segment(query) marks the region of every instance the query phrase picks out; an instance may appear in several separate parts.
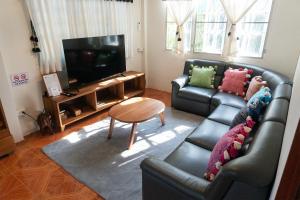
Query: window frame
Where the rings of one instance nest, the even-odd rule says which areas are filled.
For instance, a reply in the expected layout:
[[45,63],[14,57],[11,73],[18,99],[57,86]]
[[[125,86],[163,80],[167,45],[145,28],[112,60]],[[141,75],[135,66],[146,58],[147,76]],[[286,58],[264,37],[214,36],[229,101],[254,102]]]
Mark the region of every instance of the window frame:
[[[187,53],[196,54],[204,54],[215,55],[219,55],[221,56],[224,52],[224,46],[227,38],[227,34],[229,30],[230,24],[229,20],[227,19],[226,26],[225,33],[224,31],[225,37],[223,44],[223,47],[221,53],[216,53],[201,51],[202,52],[195,51],[196,28],[196,23],[219,23],[217,22],[197,22],[197,12],[196,12],[192,15],[192,19],[191,38],[191,44],[190,49]],[[268,39],[269,34],[271,19],[272,13],[273,15],[274,1],[276,0],[272,0],[270,11],[267,22],[238,22],[241,23],[262,23],[267,24],[267,27],[265,35],[263,42],[263,49],[261,53],[262,54],[258,56],[244,55],[240,55],[236,57],[238,58],[263,59],[266,53],[267,37]],[[165,50],[168,51],[172,51],[172,49],[168,49],[167,46],[167,29],[168,23],[176,23],[174,22],[168,22],[168,8],[166,8],[165,11]],[[218,22],[221,23],[223,22]]]

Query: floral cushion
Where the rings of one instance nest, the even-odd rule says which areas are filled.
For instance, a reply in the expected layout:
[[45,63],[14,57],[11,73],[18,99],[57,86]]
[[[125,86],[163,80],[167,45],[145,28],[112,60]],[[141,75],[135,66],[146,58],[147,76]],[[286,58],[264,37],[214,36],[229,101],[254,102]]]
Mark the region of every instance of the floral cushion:
[[256,93],[251,97],[247,104],[248,112],[249,115],[256,121],[258,120],[260,115],[261,115],[263,110],[272,100],[271,90],[267,87],[263,87]]
[[248,83],[250,77],[253,72],[252,70],[245,69],[241,68],[239,69],[235,69],[229,68],[229,69],[225,71],[223,80],[221,86],[219,86],[219,90],[222,92],[224,92],[234,94],[238,96],[244,97],[245,96],[246,86]]
[[243,144],[245,139],[248,135],[252,129],[255,123],[252,119],[251,117],[247,117],[247,118],[246,122],[238,125],[228,131],[225,135],[221,137],[217,144],[215,146],[212,152],[208,163],[208,167],[206,172],[204,175],[205,178],[210,181],[213,181],[215,177],[223,165],[235,158],[238,157]]
[[263,81],[261,76],[257,76],[253,77],[249,85],[246,95],[245,100],[250,100],[250,99],[256,92],[260,90],[260,88],[265,87],[266,87],[267,83],[266,81]]

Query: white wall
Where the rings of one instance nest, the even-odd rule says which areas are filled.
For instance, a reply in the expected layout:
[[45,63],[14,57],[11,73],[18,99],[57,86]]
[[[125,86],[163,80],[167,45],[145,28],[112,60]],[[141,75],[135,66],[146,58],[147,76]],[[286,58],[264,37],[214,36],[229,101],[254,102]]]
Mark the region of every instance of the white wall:
[[13,137],[15,142],[19,142],[19,141],[23,140],[23,135],[21,131],[19,122],[18,121],[16,112],[16,108],[12,92],[12,88],[9,84],[9,79],[8,75],[4,66],[4,63],[1,54],[0,55],[0,96],[1,104],[2,104],[6,119],[10,132],[11,133]]
[[300,109],[299,105],[300,91],[300,56],[298,62],[298,63],[294,78],[294,82],[290,104],[287,122],[283,140],[282,147],[279,164],[278,166],[276,178],[273,188],[272,194],[270,199],[274,199],[283,173],[284,169],[291,147],[295,134],[300,117]]
[[[288,3],[284,0],[274,0],[270,21],[268,34],[265,47],[266,51],[262,59],[240,58],[235,61],[246,63],[259,65],[267,67],[283,73],[292,78],[293,76],[300,50],[300,25],[298,21],[300,18],[300,14],[299,10],[300,4],[300,0],[290,0]],[[165,19],[166,9],[162,0],[150,0],[147,5],[147,60],[149,80],[149,87],[170,91],[171,87],[170,81],[182,73],[184,61],[188,58],[200,58],[221,60],[223,59],[220,55],[204,54],[193,54],[185,56],[181,56],[175,55],[171,52],[165,50],[165,40],[166,30]]]
[[[29,40],[30,34],[28,20],[25,14],[22,0],[2,0],[0,3],[0,25],[1,29],[0,42],[0,47],[8,76],[15,73],[24,72],[28,72],[30,77],[29,83],[23,86],[16,87],[12,88],[12,91],[14,98],[15,105],[17,110],[25,109],[30,114],[36,116],[39,112],[43,110],[41,87],[41,78],[39,73],[39,69],[36,58],[31,52],[31,44]],[[25,135],[37,129],[36,124],[30,119],[22,116],[19,121],[23,135]]]
[[[31,53],[31,44],[29,40],[30,34],[30,30],[28,13],[23,0],[0,0],[0,47],[3,59],[8,76],[15,73],[24,72],[28,72],[30,77],[29,83],[25,85],[11,88],[12,93],[14,97],[15,109],[18,111],[24,109],[30,114],[36,117],[43,109],[42,96],[42,89],[43,85],[36,56]],[[127,60],[128,70],[132,70],[143,71],[143,54],[136,52],[132,58]],[[26,135],[38,129],[36,125],[30,118],[22,117],[15,123],[20,123],[22,134]],[[143,31],[138,31],[136,26],[135,38],[136,42],[136,48],[143,47]],[[137,17],[137,21],[141,19],[142,12],[141,7],[141,0],[136,0],[134,6],[140,11]]]

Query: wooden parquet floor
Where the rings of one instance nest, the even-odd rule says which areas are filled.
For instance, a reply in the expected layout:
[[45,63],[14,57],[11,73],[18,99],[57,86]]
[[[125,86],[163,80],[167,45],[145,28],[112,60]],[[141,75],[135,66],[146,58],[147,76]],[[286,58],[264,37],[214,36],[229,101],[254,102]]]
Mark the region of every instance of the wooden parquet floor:
[[[10,155],[0,159],[0,200],[102,200],[103,198],[71,176],[60,167],[41,152],[41,148],[46,145],[58,140],[67,135],[87,125],[92,124],[107,117],[107,111],[102,113],[97,114],[79,122],[67,128],[64,132],[60,132],[53,135],[45,134],[44,135],[38,132],[25,137],[25,140],[17,144],[16,151]],[[147,88],[144,96],[161,100],[168,106],[170,106],[170,95],[169,93]]]

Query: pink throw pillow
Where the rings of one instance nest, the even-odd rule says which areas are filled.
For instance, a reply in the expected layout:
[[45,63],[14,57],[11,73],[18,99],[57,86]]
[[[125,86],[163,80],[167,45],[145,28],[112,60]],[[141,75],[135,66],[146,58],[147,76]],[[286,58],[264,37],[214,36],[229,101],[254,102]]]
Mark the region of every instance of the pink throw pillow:
[[229,68],[229,69],[225,71],[224,76],[222,83],[222,85],[217,88],[222,92],[225,92],[239,96],[243,97],[245,96],[246,86],[248,82],[250,77],[253,72],[252,70],[244,69],[235,69]]
[[249,85],[246,95],[245,100],[249,101],[251,97],[263,87],[267,86],[267,82],[262,80],[262,77],[260,76],[256,76],[254,77],[253,77]]
[[215,146],[211,154],[208,164],[207,170],[204,176],[207,180],[212,181],[213,181],[215,177],[223,165],[237,157],[238,157],[239,153],[240,150],[243,144],[245,139],[248,135],[252,129],[255,123],[250,116],[248,116],[246,122],[238,125],[228,131],[225,135],[221,137],[217,144]]

